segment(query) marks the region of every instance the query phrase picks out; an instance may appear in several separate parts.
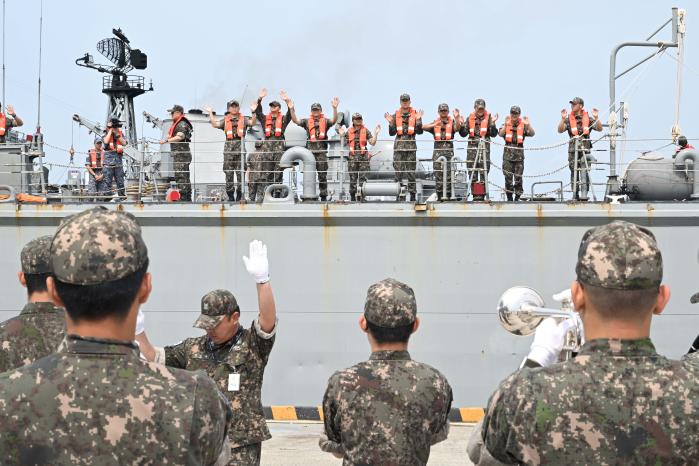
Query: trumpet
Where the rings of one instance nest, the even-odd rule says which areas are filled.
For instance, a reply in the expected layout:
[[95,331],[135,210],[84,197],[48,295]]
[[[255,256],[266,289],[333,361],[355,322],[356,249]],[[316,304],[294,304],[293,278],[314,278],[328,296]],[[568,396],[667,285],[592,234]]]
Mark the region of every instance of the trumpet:
[[545,303],[541,295],[533,289],[525,286],[515,286],[505,291],[498,302],[497,311],[500,322],[505,330],[515,335],[524,336],[532,334],[541,322],[549,316],[561,321],[569,318],[573,319],[573,324],[567,334],[563,348],[562,359],[570,359],[574,353],[579,351],[584,341],[584,333],[581,318],[574,308],[568,292],[566,291],[554,295],[554,299],[561,302],[561,309],[550,309],[545,307]]

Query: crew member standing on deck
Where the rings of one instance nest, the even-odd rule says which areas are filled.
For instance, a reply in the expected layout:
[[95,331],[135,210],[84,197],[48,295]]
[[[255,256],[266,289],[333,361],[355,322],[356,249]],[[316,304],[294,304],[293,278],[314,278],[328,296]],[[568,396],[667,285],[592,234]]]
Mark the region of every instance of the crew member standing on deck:
[[94,147],[88,151],[85,166],[88,173],[88,185],[87,190],[88,194],[87,201],[91,201],[95,199],[95,196],[103,196],[106,190],[104,186],[104,171],[103,173],[105,156],[103,148],[103,138],[97,137],[94,142]]
[[263,147],[269,162],[273,162],[274,166],[273,172],[266,175],[270,183],[281,183],[283,179],[283,171],[279,166],[279,162],[285,150],[285,132],[286,128],[291,121],[291,113],[290,109],[295,106],[284,90],[280,91],[280,95],[287,105],[287,110],[286,114],[281,114],[281,104],[277,101],[273,101],[269,103],[269,112],[266,116],[262,110],[262,101],[267,95],[267,89],[264,88],[260,90],[254,112],[257,118],[262,125],[265,137],[265,142]]
[[322,107],[320,103],[313,103],[311,106],[311,112],[309,118],[299,120],[296,115],[294,107],[290,107],[291,117],[293,122],[302,128],[306,130],[308,139],[307,148],[313,153],[316,163],[316,169],[318,177],[320,200],[327,201],[327,180],[328,160],[327,155],[328,145],[327,141],[328,137],[327,133],[329,128],[337,122],[339,98],[335,96],[331,103],[333,110],[333,115],[332,119],[326,118],[322,112]]
[[221,391],[228,399],[235,413],[229,425],[229,436],[231,447],[231,466],[259,465],[261,456],[261,442],[271,437],[265,421],[261,401],[261,393],[264,371],[275,340],[277,325],[276,309],[269,277],[269,269],[266,246],[259,241],[251,241],[249,248],[249,257],[243,257],[247,271],[256,280],[259,309],[259,313],[249,328],[243,328],[240,322],[240,308],[233,294],[226,290],[214,290],[203,296],[201,302],[201,314],[193,325],[206,331],[206,335],[187,339],[177,345],[154,349],[149,343],[140,345],[147,359],[170,366],[195,371],[203,370],[215,381]]
[[415,136],[423,133],[422,122],[423,110],[417,111],[411,107],[411,97],[405,93],[400,96],[400,108],[396,110],[394,114],[386,113],[384,116],[389,125],[388,131],[390,136],[395,136],[393,162],[395,181],[402,184],[404,178],[408,179],[406,201],[417,200],[416,176],[417,148]]
[[2,112],[2,105],[0,102],[0,143],[5,143],[8,135],[11,128],[18,127],[23,125],[23,120],[17,116],[12,105],[8,105],[6,108],[7,112]]
[[251,117],[245,117],[240,111],[240,106],[238,100],[231,100],[227,105],[227,112],[221,120],[215,119],[213,109],[209,106],[203,108],[209,115],[210,124],[215,128],[223,130],[225,135],[225,141],[223,157],[223,169],[226,180],[226,190],[229,201],[240,201],[242,198],[244,178],[244,169],[241,171],[241,163],[243,144],[247,129],[255,125],[256,119],[255,114]]
[[174,177],[182,199],[187,201],[192,200],[192,188],[190,178],[190,164],[192,160],[189,144],[191,141],[193,126],[185,116],[183,106],[174,104],[172,108],[167,110],[170,114],[173,121],[166,138],[160,141],[160,144],[170,144],[170,149],[171,159],[173,163]]
[[126,141],[121,130],[121,122],[116,118],[112,118],[107,125],[107,130],[103,140],[105,148],[104,171],[104,191],[110,195],[113,193],[113,184],[116,183],[118,198],[125,198],[125,191],[124,180],[125,176],[123,166],[123,154]]
[[352,126],[347,130],[340,126],[337,133],[345,137],[345,145],[348,149],[348,168],[350,180],[350,193],[351,201],[355,201],[358,191],[363,202],[365,200],[360,188],[367,179],[367,175],[370,170],[370,161],[371,155],[367,149],[367,143],[373,146],[376,142],[381,129],[380,125],[376,126],[374,135],[363,125],[363,116],[359,113],[352,114]]
[[[467,167],[471,180],[471,191],[474,201],[480,201],[485,199],[486,185],[486,175],[490,169],[490,139],[498,134],[496,123],[499,117],[497,113],[492,115],[487,111],[485,99],[479,98],[474,101],[474,111],[470,113],[467,123],[461,116],[461,127],[459,133],[462,137],[468,137],[467,148]],[[484,142],[481,148],[481,140]]]
[[502,171],[505,177],[505,182],[506,196],[508,201],[512,201],[514,196],[514,200],[518,202],[523,192],[523,186],[524,152],[523,145],[525,137],[532,137],[535,133],[527,116],[520,118],[521,110],[519,106],[512,106],[510,110],[510,115],[506,118],[505,123],[499,130],[499,135],[505,139],[505,147],[503,153]]
[[[424,130],[434,135],[433,166],[433,171],[436,183],[436,193],[439,201],[447,200],[451,197],[452,175],[452,160],[454,156],[454,148],[453,143],[454,135],[459,132],[460,126],[460,113],[458,109],[454,109],[454,117],[449,115],[449,107],[447,103],[443,103],[438,106],[438,118],[433,122],[423,126]],[[442,157],[446,158],[446,181],[444,177],[444,164],[439,159]],[[443,199],[445,181],[447,194]]]
[[[570,139],[568,149],[568,161],[571,174],[571,187],[574,199],[582,199],[587,200],[587,195],[589,188],[589,157],[592,146],[590,135],[590,130],[602,131],[602,125],[597,108],[592,108],[591,117],[584,108],[584,102],[582,98],[576,97],[570,101],[571,107],[570,115],[565,109],[561,109],[561,119],[558,125],[558,133],[568,132]],[[577,169],[578,175],[576,179],[576,141],[579,141],[577,145]]]
[[695,147],[690,144],[689,144],[688,140],[686,136],[682,135],[678,137],[677,144],[678,145],[676,151],[673,155],[674,159],[678,153],[683,150],[690,149],[695,149]]

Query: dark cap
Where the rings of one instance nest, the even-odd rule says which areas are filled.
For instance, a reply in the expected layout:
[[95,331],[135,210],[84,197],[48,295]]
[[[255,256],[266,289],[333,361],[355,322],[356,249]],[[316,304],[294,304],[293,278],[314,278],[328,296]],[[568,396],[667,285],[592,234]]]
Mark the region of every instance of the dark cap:
[[45,274],[51,272],[50,257],[50,247],[52,239],[52,235],[46,235],[34,239],[27,243],[23,248],[20,255],[22,272],[26,274]]
[[584,105],[584,101],[582,98],[578,97],[574,97],[573,99],[568,102],[572,104],[577,104]]
[[321,104],[316,102],[311,105],[311,110],[322,110],[322,108]]
[[688,145],[688,140],[686,136],[682,135],[678,137],[678,145],[682,147],[684,147]]
[[278,101],[274,100],[275,101],[271,101],[269,104],[270,107],[281,107],[281,105]]
[[237,100],[233,99],[227,103],[227,107],[235,106],[238,107],[240,106],[239,102]]
[[699,302],[699,292],[691,296],[690,301],[690,303],[694,304]]
[[141,269],[148,261],[148,251],[141,234],[141,229],[134,216],[124,212],[109,210],[104,207],[96,207],[64,219],[53,237],[51,245],[51,267],[56,279],[64,283],[79,285],[93,285],[105,283],[123,278]]
[[352,119],[363,119],[361,113],[356,112],[352,115]]
[[485,100],[481,98],[479,98],[474,101],[474,108],[485,108],[486,104]]
[[236,300],[233,294],[229,291],[221,289],[216,289],[204,295],[201,300],[201,314],[192,326],[206,330],[212,329],[217,326],[224,317],[240,310]]
[[511,107],[510,112],[512,114],[521,114],[521,109],[520,107],[515,105]]
[[184,108],[180,105],[176,104],[166,111],[169,113],[173,113],[177,111],[177,112],[184,113]]
[[645,289],[658,287],[662,283],[663,269],[662,257],[654,236],[650,230],[625,221],[614,221],[609,224],[590,229],[584,234],[579,248],[576,272],[578,281],[584,284],[613,289]]
[[370,286],[368,290],[365,305],[364,315],[366,320],[377,326],[391,328],[405,326],[414,322],[416,317],[417,309],[416,301],[414,293],[411,287],[392,278],[388,278]]
[[103,143],[103,139],[101,137],[97,136],[94,140],[94,144],[101,144]]
[[401,103],[403,101],[410,101],[411,99],[409,94],[405,93],[402,93],[404,94],[401,94],[400,99]]
[[448,104],[444,103],[440,103],[438,107],[438,111],[449,111],[449,107]]

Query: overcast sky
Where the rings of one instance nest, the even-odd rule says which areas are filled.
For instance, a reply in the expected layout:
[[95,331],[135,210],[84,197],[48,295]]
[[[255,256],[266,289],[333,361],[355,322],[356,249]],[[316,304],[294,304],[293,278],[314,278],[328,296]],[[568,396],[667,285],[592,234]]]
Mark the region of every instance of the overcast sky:
[[[223,1],[193,2],[149,2],[124,0],[114,3],[114,13],[107,13],[108,2],[44,2],[42,122],[46,142],[56,146],[70,148],[72,132],[76,150],[86,150],[92,141],[85,129],[73,128],[71,117],[75,112],[93,120],[104,120],[106,107],[99,72],[75,66],[74,60],[89,51],[97,62],[108,63],[95,49],[96,42],[111,35],[111,27],[121,27],[133,46],[148,54],[148,69],[138,73],[153,81],[156,90],[136,99],[136,118],[145,110],[162,117],[173,102],[193,109],[210,103],[221,112],[227,99],[244,96],[247,104],[264,85],[275,98],[285,88],[303,116],[315,100],[328,107],[332,96],[340,96],[342,109],[362,112],[368,125],[382,124],[387,138],[384,112],[396,110],[400,93],[410,92],[415,107],[425,109],[427,121],[433,119],[440,101],[470,112],[475,98],[484,97],[491,112],[499,112],[503,120],[511,105],[520,105],[538,133],[526,144],[543,147],[566,139],[555,131],[562,109],[574,95],[584,97],[588,110],[596,106],[607,119],[609,52],[620,41],[643,40],[670,16],[674,2],[588,1],[581,5],[557,1],[428,2],[407,0],[379,2],[358,0],[340,3],[270,1],[264,3]],[[619,80],[616,95],[630,104],[629,139],[666,139],[626,143],[624,161],[632,160],[640,151],[655,149],[668,143],[673,122],[676,73],[675,50],[671,50]],[[26,122],[24,131],[32,131],[37,119],[39,0],[8,0],[6,8],[6,99]],[[688,3],[688,18],[681,127],[686,135],[699,137],[698,120],[688,103],[697,101],[696,79],[699,72],[699,53],[694,45],[694,15]],[[566,164],[566,148],[528,153],[524,175],[543,174]],[[619,70],[650,53],[651,49],[625,49],[620,53]],[[68,154],[47,148],[49,161],[67,163]],[[541,179],[567,179],[567,170]],[[500,165],[501,148],[494,148],[493,160]],[[493,181],[502,185],[502,174],[493,172]],[[669,26],[657,37],[670,40]],[[607,160],[607,152],[597,152],[598,159]],[[145,135],[155,136],[155,132],[145,127]],[[604,173],[597,172],[596,180],[604,180]],[[64,170],[58,168],[53,180]]]

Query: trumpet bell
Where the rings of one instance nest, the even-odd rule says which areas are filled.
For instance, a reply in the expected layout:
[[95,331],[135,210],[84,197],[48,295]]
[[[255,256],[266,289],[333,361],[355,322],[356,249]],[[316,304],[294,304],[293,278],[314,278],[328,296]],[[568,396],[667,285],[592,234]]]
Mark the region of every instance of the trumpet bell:
[[525,305],[542,308],[545,304],[541,295],[531,288],[524,286],[515,286],[505,291],[498,302],[497,309],[498,316],[503,327],[510,333],[523,336],[531,334],[545,317],[535,315],[522,310]]

